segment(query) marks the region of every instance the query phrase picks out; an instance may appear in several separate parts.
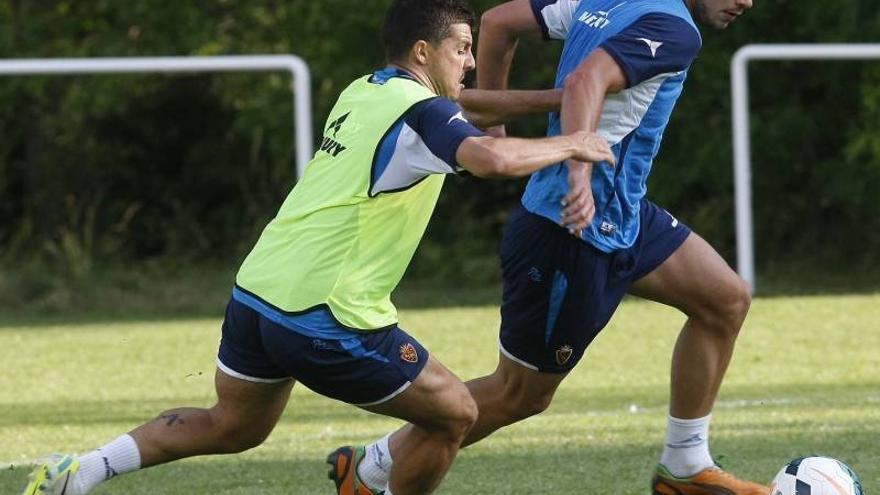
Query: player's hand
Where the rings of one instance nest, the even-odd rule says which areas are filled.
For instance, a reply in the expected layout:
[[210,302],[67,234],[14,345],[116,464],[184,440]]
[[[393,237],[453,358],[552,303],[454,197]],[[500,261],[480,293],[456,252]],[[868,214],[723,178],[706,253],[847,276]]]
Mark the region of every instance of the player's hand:
[[568,175],[569,191],[562,201],[563,209],[560,224],[568,230],[573,235],[580,237],[582,232],[591,222],[595,214],[595,206],[591,186],[592,163],[568,161]]
[[615,163],[615,157],[610,146],[606,140],[595,133],[583,131],[579,131],[570,135],[575,143],[577,152],[572,159],[584,162],[604,162],[613,166]]

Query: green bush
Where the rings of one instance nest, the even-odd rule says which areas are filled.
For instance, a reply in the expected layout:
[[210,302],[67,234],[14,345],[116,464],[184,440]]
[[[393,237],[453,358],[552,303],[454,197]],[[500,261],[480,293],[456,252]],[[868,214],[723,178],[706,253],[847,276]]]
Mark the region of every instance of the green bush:
[[[28,77],[0,78],[0,255],[0,267],[13,267],[29,260],[72,279],[83,278],[103,263],[139,263],[154,259],[234,263],[243,256],[293,184],[293,151],[289,75],[228,75]],[[759,63],[752,66],[755,209],[759,262],[823,259],[858,266],[880,250],[880,154],[880,69],[865,63]],[[320,129],[336,96],[352,79],[383,64],[377,35],[387,1],[363,0],[354,12],[350,0],[271,2],[145,2],[20,0],[0,3],[0,58],[296,53],[313,69],[314,129]],[[649,195],[698,231],[731,260],[734,247],[729,62],[736,47],[755,42],[852,42],[876,40],[880,34],[880,14],[872,0],[855,0],[829,4],[761,0],[749,14],[722,34],[704,30],[704,49],[691,72],[684,95],[671,122],[649,186]],[[518,200],[523,181],[487,183],[454,177],[449,183],[410,276],[479,283],[497,276],[495,257],[505,216]],[[514,66],[512,87],[552,86],[559,43],[523,42]],[[511,125],[515,134],[540,135],[546,119],[538,117]],[[480,12],[497,2],[482,0],[474,2]]]

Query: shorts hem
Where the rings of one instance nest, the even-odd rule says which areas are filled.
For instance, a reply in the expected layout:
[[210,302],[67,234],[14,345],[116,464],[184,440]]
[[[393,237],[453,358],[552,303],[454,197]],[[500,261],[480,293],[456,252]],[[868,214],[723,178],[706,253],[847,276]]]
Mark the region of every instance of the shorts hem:
[[223,363],[218,356],[216,362],[218,369],[228,376],[253,383],[274,384],[290,380],[293,379],[289,377],[275,378],[264,378],[251,376],[235,371]]
[[406,390],[412,383],[411,381],[407,381],[400,387],[396,390],[390,394],[378,400],[365,403],[351,403],[353,405],[361,407],[378,405],[386,402],[392,399],[400,394]]
[[498,347],[499,345],[499,349],[504,356],[520,365],[532,370],[537,371],[541,371],[538,366],[533,365],[515,356],[506,349],[504,347],[499,339]]

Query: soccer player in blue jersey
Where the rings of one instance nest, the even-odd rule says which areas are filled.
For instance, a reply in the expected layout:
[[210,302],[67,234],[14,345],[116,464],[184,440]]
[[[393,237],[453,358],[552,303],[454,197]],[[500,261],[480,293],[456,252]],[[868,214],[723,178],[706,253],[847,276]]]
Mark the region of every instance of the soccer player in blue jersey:
[[[82,495],[114,476],[192,456],[241,452],[261,444],[275,426],[297,381],[321,394],[375,413],[409,420],[414,425],[400,436],[394,450],[399,464],[382,488],[387,495],[422,495],[432,492],[443,478],[477,415],[476,405],[463,383],[397,325],[397,314],[390,297],[420,241],[440,193],[445,175],[465,169],[480,177],[521,177],[566,158],[615,161],[606,140],[587,130],[538,139],[492,138],[470,124],[457,103],[465,73],[475,67],[471,49],[473,13],[464,0],[395,0],[388,11],[383,36],[389,66],[357,79],[339,96],[325,127],[322,144],[304,173],[239,270],[224,320],[215,376],[217,404],[208,409],[185,407],[169,410],[109,443],[82,456],[57,456],[35,469],[24,495]],[[503,92],[477,95],[494,101],[496,117],[541,107],[540,99]],[[368,494],[354,484],[352,459],[341,452],[332,459],[339,488]]]
[[[653,494],[698,494],[765,495],[767,487],[733,477],[716,466],[707,447],[710,413],[751,299],[746,285],[708,243],[667,212],[645,198],[647,179],[670,116],[691,65],[703,43],[695,20],[722,30],[752,6],[752,0],[514,0],[493,8],[482,17],[477,62],[479,88],[505,89],[518,38],[524,34],[565,41],[555,84],[562,92],[561,111],[550,115],[548,136],[578,130],[596,131],[611,142],[619,165],[613,168],[570,160],[535,173],[506,229],[501,255],[504,283],[499,363],[495,373],[466,383],[479,407],[480,417],[463,442],[463,446],[479,441],[496,430],[545,410],[568,372],[578,363],[591,341],[603,329],[626,292],[674,307],[688,315],[672,357],[671,399],[665,448],[651,483]],[[367,486],[381,485],[384,473],[393,463],[387,449],[398,441],[397,432],[367,446],[357,471]]]

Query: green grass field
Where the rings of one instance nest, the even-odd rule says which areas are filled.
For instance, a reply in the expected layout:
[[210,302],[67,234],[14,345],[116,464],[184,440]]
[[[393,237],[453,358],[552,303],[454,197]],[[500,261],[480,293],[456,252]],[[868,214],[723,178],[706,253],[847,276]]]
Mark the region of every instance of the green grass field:
[[[816,452],[848,461],[860,474],[867,493],[880,493],[880,295],[756,299],[713,416],[712,451],[730,471],[765,482],[790,458]],[[165,409],[179,405],[210,406],[213,398],[212,382],[219,318],[146,322],[55,324],[24,321],[0,327],[0,494],[19,494],[32,461],[49,452],[83,452],[105,442]],[[633,299],[625,304],[560,390],[554,404],[544,414],[507,429],[462,452],[439,494],[645,494],[652,469],[659,455],[665,427],[669,355],[683,317],[673,310]],[[398,425],[396,421],[374,416],[297,388],[281,423],[263,446],[241,455],[192,459],[127,475],[100,487],[94,494],[333,494],[323,463],[326,453],[340,444],[369,441]],[[491,371],[496,363],[498,311],[492,306],[402,311],[401,323],[465,380]]]

